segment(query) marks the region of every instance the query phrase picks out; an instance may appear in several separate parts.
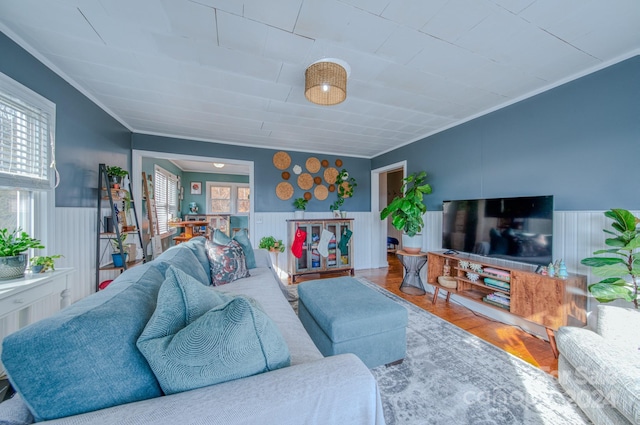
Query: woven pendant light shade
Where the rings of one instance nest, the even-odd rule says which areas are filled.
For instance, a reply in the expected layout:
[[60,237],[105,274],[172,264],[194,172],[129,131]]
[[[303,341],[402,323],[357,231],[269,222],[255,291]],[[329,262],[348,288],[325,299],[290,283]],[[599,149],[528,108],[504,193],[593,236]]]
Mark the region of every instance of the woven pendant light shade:
[[306,69],[305,76],[305,96],[310,102],[322,105],[334,105],[343,102],[346,98],[347,72],[344,67],[337,63],[328,61],[320,61],[311,65]]

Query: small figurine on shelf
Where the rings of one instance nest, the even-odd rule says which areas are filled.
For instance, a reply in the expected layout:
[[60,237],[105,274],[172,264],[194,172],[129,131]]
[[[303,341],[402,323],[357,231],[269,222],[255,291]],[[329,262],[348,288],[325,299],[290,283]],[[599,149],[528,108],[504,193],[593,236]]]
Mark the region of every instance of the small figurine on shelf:
[[554,277],[555,275],[555,270],[553,262],[550,262],[547,268],[547,273],[549,277]]
[[190,202],[189,205],[189,211],[194,214],[196,214],[198,211],[198,207],[196,202]]
[[450,271],[449,258],[445,259],[445,263],[443,267],[443,276],[450,276]]
[[558,272],[557,274],[559,278],[564,279],[568,278],[568,274],[565,262],[563,261],[565,260],[560,260]]

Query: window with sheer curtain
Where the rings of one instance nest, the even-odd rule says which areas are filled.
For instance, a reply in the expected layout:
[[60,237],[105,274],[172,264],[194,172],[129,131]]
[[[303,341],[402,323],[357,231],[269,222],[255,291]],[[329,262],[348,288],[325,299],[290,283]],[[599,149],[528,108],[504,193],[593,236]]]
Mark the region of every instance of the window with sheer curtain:
[[48,231],[53,227],[47,224],[53,215],[53,188],[55,177],[53,158],[55,127],[55,104],[1,73],[0,74],[0,228],[6,228],[10,231],[18,228],[41,240],[46,245]]
[[159,232],[160,234],[167,233],[169,230],[168,221],[177,215],[178,201],[178,180],[177,176],[162,168],[156,165],[155,168],[155,178],[154,191]]

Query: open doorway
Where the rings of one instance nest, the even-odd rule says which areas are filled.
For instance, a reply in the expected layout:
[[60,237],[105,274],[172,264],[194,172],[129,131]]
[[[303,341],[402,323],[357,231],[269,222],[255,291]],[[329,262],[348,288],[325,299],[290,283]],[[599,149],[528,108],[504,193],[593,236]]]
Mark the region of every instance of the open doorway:
[[[400,193],[403,178],[406,177],[406,161],[402,161],[397,163],[392,164],[373,170],[371,176],[372,196],[371,200],[372,210],[379,217],[380,211],[385,208],[392,199]],[[372,253],[372,261],[373,267],[387,267],[387,250],[390,245],[394,249],[399,249],[401,241],[401,232],[391,226],[390,219],[383,220],[379,220],[380,225],[375,228],[374,243]],[[399,243],[394,246],[394,244],[388,245],[388,238],[397,239]]]
[[[195,215],[212,216],[221,216],[211,209],[218,204],[224,205],[225,200],[214,197],[211,187],[215,186],[219,189],[228,187],[234,195],[226,201],[230,209],[226,213],[226,230],[231,234],[233,228],[246,229],[249,235],[254,234],[254,204],[251,197],[254,187],[254,161],[248,161],[149,151],[132,150],[132,175],[140,177],[131,179],[134,199],[143,200],[143,171],[147,175],[155,175],[154,170],[159,167],[176,176],[180,193],[175,211],[170,212],[173,217],[182,217]],[[137,208],[144,235],[145,230],[144,223],[149,220],[142,213],[143,208]],[[170,246],[172,238],[165,234],[161,241],[163,250]],[[145,250],[149,251],[151,234],[145,239]],[[236,212],[235,205],[241,206]]]

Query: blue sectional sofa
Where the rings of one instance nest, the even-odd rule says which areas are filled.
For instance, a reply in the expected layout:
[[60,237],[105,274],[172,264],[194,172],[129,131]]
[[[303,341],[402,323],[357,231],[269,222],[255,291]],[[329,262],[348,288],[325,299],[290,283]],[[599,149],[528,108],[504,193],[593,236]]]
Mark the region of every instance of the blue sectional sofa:
[[[366,366],[353,353],[324,358],[319,352],[286,299],[287,290],[274,274],[267,250],[253,250],[257,266],[249,270],[250,276],[222,286],[210,287],[211,276],[204,238],[196,238],[168,250],[153,261],[126,271],[104,290],[90,296],[45,319],[8,336],[3,343],[2,360],[18,394],[0,405],[0,423],[21,424],[35,421],[56,424],[157,424],[161,423],[174,424],[384,424],[383,411],[376,381]],[[165,396],[153,371],[136,344],[156,308],[160,287],[178,273],[220,295],[250,297],[277,327],[291,358],[289,366]]]

